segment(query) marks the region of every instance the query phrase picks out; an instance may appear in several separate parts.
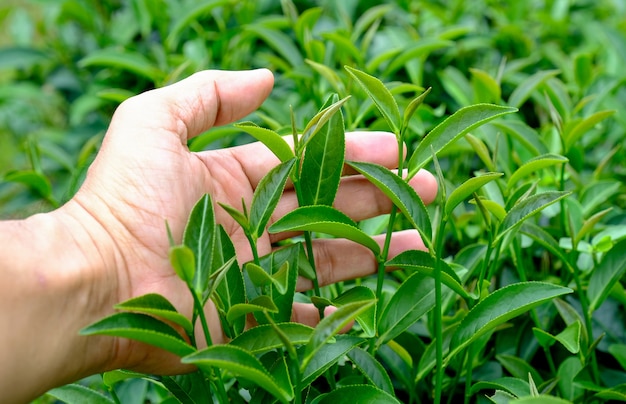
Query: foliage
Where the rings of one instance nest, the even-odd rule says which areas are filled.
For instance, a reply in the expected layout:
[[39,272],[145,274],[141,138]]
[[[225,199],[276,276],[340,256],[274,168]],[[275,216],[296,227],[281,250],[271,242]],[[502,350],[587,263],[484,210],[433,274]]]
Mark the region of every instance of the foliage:
[[[286,402],[334,402],[347,398],[380,402],[464,401],[469,402],[597,402],[626,400],[626,341],[623,249],[626,238],[623,189],[625,121],[617,109],[626,102],[623,86],[626,42],[625,5],[616,0],[565,0],[513,2],[456,0],[375,2],[364,0],[333,1],[125,0],[103,2],[58,0],[49,2],[10,2],[0,7],[0,20],[6,29],[0,44],[0,200],[2,217],[18,217],[57,206],[76,192],[116,105],[133,94],[170,83],[201,69],[269,67],[277,74],[276,89],[260,110],[238,125],[214,129],[189,142],[190,150],[225,147],[258,138],[279,157],[281,164],[263,179],[244,213],[203,197],[194,210],[182,244],[171,247],[171,262],[197,303],[191,323],[163,298],[152,294],[118,304],[119,313],[85,329],[84,334],[118,335],[148,342],[172,351],[201,370],[188,376],[164,377],[117,371],[106,373],[96,386],[73,385],[51,391],[50,396],[73,403],[92,396],[101,401],[205,402],[208,394],[221,401]],[[343,237],[370,248],[380,264],[378,276],[316,289],[308,294],[294,293],[297,275],[316,279],[310,248],[312,238]],[[391,215],[357,223],[331,207],[345,163],[366,177],[395,203]],[[344,161],[344,131],[365,128],[392,131],[407,155],[399,158],[400,175],[373,164]],[[273,254],[245,263],[237,262],[224,232],[213,220],[214,209],[226,209],[244,229],[252,248],[263,231],[303,230],[305,236]],[[215,302],[230,343],[198,350],[192,324],[205,321],[201,307],[209,298]],[[405,228],[418,229],[429,251],[410,250],[390,260],[371,235]],[[314,329],[289,322],[294,300],[338,307]],[[423,166],[440,175],[438,201],[428,208],[406,183]],[[272,224],[268,220],[288,179],[296,186],[301,207]],[[280,136],[301,134],[293,152]],[[260,325],[244,331],[243,318],[252,313]],[[354,319],[357,323],[348,334],[338,332]],[[292,105],[294,122],[289,121],[285,105]],[[188,339],[167,324],[178,323]]]

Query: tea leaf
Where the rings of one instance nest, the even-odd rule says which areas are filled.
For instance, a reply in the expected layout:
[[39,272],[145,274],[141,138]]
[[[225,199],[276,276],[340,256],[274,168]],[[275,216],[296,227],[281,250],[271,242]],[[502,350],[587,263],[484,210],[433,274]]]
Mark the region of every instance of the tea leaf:
[[346,66],[345,69],[354,80],[358,82],[363,89],[376,106],[391,129],[394,134],[399,135],[401,120],[400,112],[397,104],[391,93],[379,79],[359,70]]
[[262,295],[252,300],[248,303],[241,303],[233,305],[228,311],[226,317],[227,321],[231,324],[237,319],[242,316],[252,313],[257,312],[267,311],[272,312],[279,312],[276,306],[270,297]]
[[393,339],[404,331],[435,306],[434,279],[418,272],[416,272],[407,278],[400,286],[391,298],[389,302],[379,316],[378,331],[379,336],[376,342],[376,346],[380,346],[385,343]]
[[[282,347],[283,343],[280,338],[271,325],[266,324],[255,327],[248,330],[229,342],[229,345],[237,346],[244,349],[252,354],[257,355],[262,354],[268,351]],[[274,325],[279,328],[283,334],[287,336],[293,345],[303,345],[308,342],[313,331],[313,328],[299,323],[278,323]]]
[[374,300],[366,302],[356,302],[345,305],[339,308],[331,314],[322,319],[313,332],[305,350],[301,364],[301,369],[305,370],[307,366],[325,344],[338,333],[348,324],[359,315],[375,304]]
[[348,399],[356,403],[363,404],[400,404],[400,402],[393,396],[377,387],[370,385],[348,385],[350,386],[339,387],[330,392],[317,397],[316,399],[312,401],[312,404],[334,404]]
[[195,205],[189,217],[184,233],[183,240],[183,244],[191,249],[195,258],[195,269],[193,281],[193,289],[200,295],[207,288],[211,269],[210,261],[215,241],[215,219],[211,197],[206,193]]
[[286,162],[294,157],[294,153],[289,144],[285,140],[285,139],[276,132],[272,130],[261,127],[252,122],[242,122],[234,125],[235,127],[240,129],[252,136],[257,140],[261,142],[277,156],[281,162]]
[[[341,307],[345,305],[357,302],[366,303],[371,301],[375,301],[376,298],[374,292],[370,289],[364,286],[354,286],[331,301],[335,307]],[[366,337],[370,338],[374,336],[376,332],[376,308],[373,304],[369,309],[356,316],[356,320],[361,326]]]
[[340,109],[343,105],[350,97],[348,96],[323,109],[314,116],[308,123],[303,131],[302,138],[299,144],[299,148],[295,153],[300,156],[305,147],[307,146],[310,141],[325,125]]
[[590,130],[600,122],[609,117],[613,115],[617,111],[613,110],[606,110],[597,112],[582,120],[572,127],[564,134],[565,142],[565,150],[568,150],[580,140],[582,136]]
[[[236,260],[236,256],[234,246],[222,226],[218,226],[219,231],[213,252],[213,267],[222,267],[230,262],[232,262],[228,267],[223,269],[221,274],[213,282],[214,293],[210,296],[214,302],[218,310],[224,331],[228,338],[233,338],[238,335],[243,331],[245,324],[245,317],[239,320],[234,322],[231,327],[226,319],[226,314],[234,304],[245,303],[245,293],[244,284],[241,272]],[[214,275],[215,271],[211,274]]]
[[[396,267],[414,270],[433,277],[435,260],[431,255],[426,252],[417,250],[406,250],[384,264],[387,267]],[[466,299],[470,297],[466,290],[461,286],[461,281],[457,275],[444,260],[440,260],[441,278],[442,283],[461,296]]]
[[386,77],[391,75],[404,66],[411,60],[424,57],[430,53],[439,49],[453,46],[454,42],[437,38],[430,38],[425,38],[419,39],[416,41],[410,41],[409,46],[402,50],[398,56],[393,59],[383,73]]
[[386,168],[375,164],[362,162],[348,162],[346,163],[366,177],[369,180],[388,197],[392,200],[392,201],[411,223],[414,228],[419,231],[423,241],[427,248],[431,247],[432,231],[430,217],[422,200],[412,187],[407,184],[403,179]]
[[270,218],[282,195],[285,184],[295,163],[295,158],[278,165],[271,170],[261,179],[254,193],[251,205],[249,222],[250,220],[251,233],[253,237],[257,238],[261,237]]
[[620,241],[611,248],[604,256],[599,265],[595,268],[591,274],[587,291],[587,295],[589,300],[589,316],[606,300],[614,284],[619,281],[626,272],[626,254],[624,254],[626,247],[626,239]]
[[116,313],[97,322],[81,330],[79,335],[104,335],[127,338],[146,343],[173,353],[180,357],[190,354],[196,350],[184,340],[180,334],[169,325],[146,314],[134,313]]
[[548,150],[546,146],[535,129],[532,128],[522,121],[514,120],[499,120],[490,124],[508,134],[534,155],[548,154]]
[[475,383],[470,390],[470,394],[475,394],[484,389],[497,390],[505,391],[517,397],[522,397],[530,395],[530,387],[528,381],[513,377],[502,377],[491,381],[483,381]]
[[114,404],[115,402],[101,393],[79,384],[70,384],[50,390],[45,394],[66,403],[82,403],[87,402],[95,404]]
[[341,212],[331,207],[322,205],[318,206],[311,206],[301,207],[296,209],[282,217],[269,227],[270,233],[277,233],[291,231],[307,231],[324,233],[354,241],[370,249],[377,256],[380,251],[380,247],[372,238],[359,229],[356,224],[347,216]]
[[514,229],[518,228],[527,219],[548,206],[555,203],[571,194],[570,192],[552,191],[549,191],[534,195],[522,200],[512,207],[503,219],[498,229],[498,232],[493,243],[496,243],[506,234]]
[[400,134],[402,134],[406,129],[409,125],[409,123],[414,114],[417,110],[423,103],[426,97],[430,92],[432,88],[428,88],[418,96],[411,101],[404,111],[402,125]]
[[496,79],[495,79],[485,71],[475,68],[470,68],[469,70],[472,76],[472,82],[476,100],[479,102],[496,102],[500,101],[501,95],[501,90],[500,85]]
[[537,396],[528,396],[516,399],[517,400],[511,401],[516,404],[571,404],[572,402],[568,400],[561,398],[544,394],[541,394]]
[[529,77],[519,85],[516,88],[508,99],[508,104],[512,107],[519,108],[531,95],[535,90],[549,79],[556,76],[560,72],[557,70],[546,70],[544,71],[540,71]]
[[622,369],[626,370],[626,344],[613,344],[608,347],[608,351],[619,363],[622,368]]
[[573,354],[577,354],[580,350],[581,330],[581,322],[577,321],[567,326],[561,333],[554,336],[543,330],[538,328],[533,327],[533,332],[535,336],[539,341],[542,346],[549,347],[556,341],[560,342],[567,350]]
[[193,280],[196,272],[195,257],[193,251],[188,247],[184,245],[179,245],[170,248],[169,255],[170,262],[178,277],[191,287],[193,287]]
[[[345,151],[345,143],[344,122],[340,109],[329,120],[309,142],[305,150],[300,176],[302,195],[301,206],[314,205],[332,205],[334,201],[339,185],[343,167]],[[328,101],[337,102],[338,97],[334,96]]]
[[473,308],[462,321],[452,338],[449,359],[455,355],[485,333],[513,318],[514,318],[535,307],[558,296],[573,292],[569,288],[541,282],[523,282],[506,286],[493,292]]
[[394,389],[390,378],[385,369],[376,359],[376,358],[366,351],[358,347],[354,347],[348,354],[348,357],[360,372],[365,376],[369,383],[392,395],[394,394]]
[[213,9],[227,4],[230,0],[212,0],[198,3],[194,2],[190,3],[186,3],[190,5],[183,10],[176,19],[173,19],[173,26],[168,31],[168,35],[165,41],[166,48],[172,50],[176,48],[179,44],[179,38],[183,30],[191,25],[194,20],[196,20],[202,16],[210,14]]
[[539,170],[556,165],[567,163],[569,160],[564,156],[553,154],[546,154],[531,159],[519,167],[509,178],[507,185],[509,189],[521,179],[525,179],[533,173],[537,173]]
[[244,231],[250,231],[250,225],[247,217],[241,212],[235,208],[225,203],[218,202],[219,205],[241,226]]
[[408,165],[409,171],[408,178],[412,178],[422,167],[432,159],[432,147],[436,154],[463,136],[470,131],[490,121],[506,114],[516,112],[517,108],[487,104],[477,104],[462,108],[446,119],[429,132],[419,144],[410,159]]
[[265,42],[279,55],[293,67],[297,67],[304,64],[304,60],[299,50],[295,45],[291,37],[284,33],[278,30],[265,27],[259,23],[257,24],[248,25],[244,28],[246,32],[254,34]]
[[127,300],[114,306],[114,308],[119,310],[143,313],[153,315],[165,319],[181,326],[189,334],[193,333],[193,326],[190,320],[186,317],[178,312],[174,306],[163,296],[155,293],[151,293]]
[[33,191],[37,193],[44,198],[48,198],[52,193],[52,189],[51,184],[47,177],[43,174],[32,170],[22,170],[18,171],[12,171],[6,174],[3,179],[4,181],[11,182],[20,183],[27,186]]
[[476,177],[471,178],[463,183],[453,191],[450,194],[445,204],[445,215],[449,216],[455,208],[467,198],[479,190],[482,186],[502,176],[502,173],[495,173],[486,173]]
[[129,71],[149,79],[154,83],[158,83],[165,74],[155,66],[156,64],[149,61],[146,57],[139,53],[117,48],[106,48],[93,51],[77,63],[82,68],[96,66],[112,67]]
[[254,383],[269,392],[282,402],[288,402],[293,399],[293,391],[287,391],[282,387],[276,381],[258,359],[250,353],[243,349],[232,345],[215,345],[181,359],[182,363],[195,365],[206,373],[210,373],[212,368],[214,367],[229,371],[234,375]]
[[306,385],[311,383],[343,357],[355,347],[363,343],[365,339],[349,335],[337,335],[332,343],[328,342],[320,346],[319,349],[302,371],[302,384]]

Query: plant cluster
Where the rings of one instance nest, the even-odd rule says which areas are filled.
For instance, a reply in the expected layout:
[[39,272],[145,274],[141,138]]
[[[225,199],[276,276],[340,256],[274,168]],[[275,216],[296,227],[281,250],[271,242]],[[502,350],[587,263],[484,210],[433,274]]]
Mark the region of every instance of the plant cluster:
[[[94,390],[77,383],[51,391],[48,395],[62,400],[207,402],[209,396],[219,402],[356,402],[530,402],[545,403],[626,401],[625,240],[623,143],[626,123],[617,111],[626,100],[623,89],[626,40],[622,3],[615,1],[398,1],[380,4],[362,0],[340,2],[272,1],[145,1],[98,2],[97,13],[84,13],[84,3],[58,0],[45,15],[8,8],[7,21],[39,21],[44,30],[59,24],[42,49],[34,32],[14,34],[23,43],[0,50],[1,78],[10,84],[0,96],[0,131],[14,136],[6,144],[28,152],[1,157],[25,168],[7,172],[0,193],[5,215],[16,215],[16,207],[31,201],[56,206],[75,191],[99,139],[112,105],[145,88],[163,85],[205,67],[232,69],[265,66],[277,72],[277,89],[251,120],[209,131],[189,143],[191,151],[236,144],[249,136],[264,143],[281,160],[239,210],[204,197],[192,211],[182,240],[171,240],[170,262],[196,302],[192,319],[184,318],[163,296],[146,295],[118,304],[118,313],[84,329],[82,333],[122,336],[150,343],[176,354],[200,370],[192,374],[172,377],[135,374],[122,370],[106,373]],[[311,246],[314,237],[343,237],[370,249],[380,265],[377,276],[319,288]],[[395,203],[390,215],[356,223],[332,206],[344,166],[362,174]],[[364,127],[392,131],[400,149],[397,173],[370,163],[345,161],[345,131]],[[390,259],[370,236],[408,228],[418,230],[428,251],[410,250]],[[243,228],[255,257],[251,262],[237,262],[231,241],[214,218],[214,209],[225,209]],[[407,182],[423,167],[436,173],[441,187],[437,202],[427,208]],[[313,328],[290,322],[292,304],[297,301],[338,308]],[[202,308],[209,298],[216,304],[229,344],[212,345]],[[302,232],[269,256],[256,255],[256,240],[265,232]],[[275,222],[268,222],[287,180],[294,184],[300,207]],[[294,291],[298,276],[313,280],[314,290],[305,294]],[[24,107],[43,93],[53,100],[35,112]],[[199,349],[194,323],[201,323],[208,348]],[[253,315],[258,325],[246,330],[245,317]],[[83,133],[70,141],[65,138],[72,132]],[[339,333],[354,320],[351,332]]]

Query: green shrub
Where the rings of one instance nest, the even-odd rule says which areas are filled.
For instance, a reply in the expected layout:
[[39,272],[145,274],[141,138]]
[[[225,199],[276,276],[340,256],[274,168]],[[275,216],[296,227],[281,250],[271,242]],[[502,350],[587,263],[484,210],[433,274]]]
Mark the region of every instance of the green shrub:
[[[189,376],[165,377],[111,371],[90,387],[115,400],[204,402],[208,395],[229,400],[333,402],[363,397],[378,402],[458,402],[599,402],[626,399],[625,255],[624,132],[626,42],[625,5],[617,0],[488,1],[290,1],[59,0],[50,2],[10,2],[0,7],[0,26],[5,26],[0,45],[0,215],[6,219],[53,208],[74,195],[97,148],[116,104],[136,93],[171,83],[198,70],[267,67],[276,73],[276,88],[265,104],[244,123],[208,131],[188,144],[191,150],[226,147],[260,138],[284,161],[250,204],[249,215],[227,207],[247,231],[253,248],[257,232],[264,230],[278,192],[287,177],[327,191],[339,180],[325,174],[326,183],[312,181],[305,160],[332,154],[323,139],[341,142],[344,131],[360,128],[391,130],[407,150],[407,159],[399,162],[412,176],[420,166],[441,174],[438,202],[427,208],[402,179],[379,167],[357,162],[348,163],[381,188],[397,205],[393,214],[356,225],[331,208],[332,203],[302,191],[301,208],[270,226],[270,231],[293,229],[311,232],[275,256],[259,257],[252,263],[235,263],[224,250],[213,266],[188,267],[189,257],[204,248],[189,242],[171,249],[174,264],[200,306],[209,297],[220,303],[223,324],[234,342],[198,351],[176,334],[147,341],[171,349],[201,370]],[[304,252],[311,237],[320,233],[349,238],[371,248],[382,266],[379,276],[294,295],[295,275],[314,277]],[[159,297],[153,295],[119,305],[120,313],[86,329],[85,333],[107,333],[120,318],[133,322],[126,335],[145,340],[144,329],[164,326],[152,317],[178,318]],[[386,263],[386,253],[372,246],[369,235],[399,228],[418,228],[430,252],[409,251]],[[314,329],[287,323],[293,299],[340,307]],[[226,302],[220,294],[224,277],[246,284],[246,291]],[[293,125],[305,137],[294,155],[286,154],[279,135],[291,135]],[[74,394],[93,394],[91,390],[72,384],[49,393],[65,401]],[[240,317],[252,311],[261,325],[243,333]],[[202,200],[192,215],[213,215],[209,197]],[[189,226],[188,232],[205,231],[229,244],[217,226],[203,229]],[[352,318],[358,323],[348,335],[335,335]],[[327,173],[344,164],[343,155],[333,155]],[[267,342],[260,348],[246,345],[246,337]],[[386,264],[402,268],[386,275]],[[307,125],[316,119],[325,120],[323,125]],[[288,104],[296,117],[292,126]]]

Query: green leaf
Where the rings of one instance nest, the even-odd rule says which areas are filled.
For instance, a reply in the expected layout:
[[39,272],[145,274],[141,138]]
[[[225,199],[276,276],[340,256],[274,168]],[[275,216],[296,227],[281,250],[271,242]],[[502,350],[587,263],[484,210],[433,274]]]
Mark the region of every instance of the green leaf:
[[371,385],[373,385],[390,394],[394,395],[394,388],[390,378],[385,369],[370,353],[358,347],[354,347],[347,355],[357,369],[364,375]]
[[261,39],[286,61],[293,67],[298,67],[304,64],[304,60],[299,50],[294,43],[291,37],[284,33],[276,29],[272,29],[265,27],[260,24],[255,24],[253,25],[249,25],[244,28],[245,32],[251,33]]
[[375,304],[374,300],[366,302],[358,302],[347,304],[339,308],[331,314],[322,319],[314,330],[308,343],[306,346],[303,358],[301,362],[301,369],[304,370],[321,348],[344,328],[348,324],[359,315]]
[[444,211],[446,216],[450,215],[456,206],[463,202],[467,198],[479,190],[482,186],[502,176],[502,173],[492,173],[486,173],[476,177],[470,178],[450,193],[446,202]]
[[235,208],[225,203],[217,202],[237,223],[241,226],[243,230],[249,232],[250,226],[248,219],[244,214]]
[[334,91],[340,94],[345,94],[345,89],[342,81],[338,74],[332,69],[324,64],[318,63],[312,60],[306,59],[305,58],[305,62],[314,70],[330,83]]
[[262,295],[252,300],[248,303],[241,303],[233,305],[228,311],[226,317],[227,321],[232,324],[235,320],[242,316],[252,313],[257,312],[267,311],[272,312],[279,312],[276,306],[270,297]]
[[399,109],[397,104],[391,93],[379,79],[361,71],[345,65],[346,71],[356,80],[376,106],[391,129],[393,133],[399,136],[400,132],[401,118]]
[[[224,331],[228,338],[233,338],[243,332],[245,325],[245,318],[235,321],[231,329],[226,318],[226,314],[234,304],[245,303],[245,293],[243,277],[239,266],[235,260],[232,264],[223,270],[223,274],[213,281],[214,294],[210,295],[218,310]],[[234,246],[222,226],[218,226],[219,232],[213,252],[213,267],[222,266],[236,258]]]
[[348,401],[361,404],[383,404],[387,403],[394,404],[400,404],[400,402],[390,394],[376,387],[369,385],[351,385],[343,387],[339,387],[330,392],[317,397],[316,399],[312,401],[312,404],[333,404]]
[[472,76],[470,81],[472,82],[476,100],[480,102],[496,102],[500,101],[501,95],[501,90],[499,82],[486,72],[482,70],[474,68],[470,68],[469,70]]
[[0,49],[0,70],[7,69],[24,69],[28,70],[37,65],[50,61],[50,55],[47,54],[38,49],[26,47],[9,47]]
[[268,274],[263,268],[251,262],[246,264],[245,268],[251,281],[257,286],[262,287],[270,285],[274,285],[280,294],[285,294],[288,286],[289,262],[284,262],[276,273],[272,275]]
[[617,111],[614,110],[606,110],[597,112],[582,120],[572,127],[567,126],[569,130],[564,134],[565,142],[565,150],[568,150],[574,145],[590,130],[595,127],[598,123],[611,116]]
[[294,153],[292,149],[285,139],[276,132],[272,130],[261,127],[252,122],[242,122],[234,125],[235,127],[240,129],[252,136],[257,140],[261,142],[273,152],[278,157],[281,162],[286,162],[294,158]]
[[490,121],[506,114],[516,112],[517,108],[487,104],[478,104],[462,108],[446,119],[429,132],[423,140],[419,143],[408,164],[409,171],[408,178],[412,178],[421,168],[432,159],[432,148],[436,154],[472,130]]
[[268,172],[260,181],[254,193],[250,210],[250,220],[251,234],[258,239],[263,233],[268,222],[282,195],[286,182],[295,163],[295,158],[278,165]]
[[523,380],[532,379],[534,383],[543,383],[543,379],[540,374],[539,371],[526,361],[518,356],[505,354],[499,354],[495,356],[497,360],[507,372],[516,377]]
[[127,338],[146,343],[173,353],[181,357],[190,354],[196,350],[184,340],[180,334],[169,325],[146,314],[134,313],[117,313],[101,320],[81,330],[79,335],[104,335]]
[[[374,292],[370,289],[364,286],[354,286],[331,301],[334,307],[341,307],[348,304],[358,302],[365,304],[376,300]],[[369,338],[373,337],[376,332],[376,308],[373,304],[369,309],[356,316],[356,320],[360,325],[365,335]]]
[[139,53],[125,50],[121,48],[106,48],[92,51],[85,57],[78,62],[78,66],[82,68],[94,66],[105,67],[110,67],[118,69],[126,70],[146,78],[155,83],[159,83],[165,74],[156,67],[156,63],[149,61],[146,57]]
[[[365,339],[350,335],[337,335],[334,339],[329,341],[321,346],[317,352],[308,363],[302,372],[302,385],[309,385],[323,373],[336,363],[355,347],[363,343]],[[301,348],[300,353],[306,350]]]
[[559,342],[569,351],[573,354],[577,354],[580,350],[581,328],[581,323],[578,321],[569,325],[560,333],[555,336],[539,328],[533,327],[533,333],[543,347],[550,347],[555,342]]
[[504,235],[522,225],[524,221],[545,208],[570,195],[570,192],[548,191],[531,196],[516,203],[509,211],[503,219],[498,229],[498,231],[494,240],[494,244],[498,242]]
[[449,359],[468,346],[478,338],[489,331],[511,319],[516,317],[537,306],[556,297],[573,292],[568,288],[543,282],[523,282],[510,285],[495,291],[474,306],[460,324],[452,338]]
[[542,169],[553,166],[566,163],[570,160],[563,156],[554,154],[546,154],[531,159],[519,167],[509,178],[507,185],[509,189],[520,180],[528,177],[533,173],[538,173]]
[[11,171],[4,176],[3,181],[10,182],[20,183],[28,187],[43,198],[48,198],[52,192],[52,188],[50,182],[46,176],[41,173],[31,170],[22,170],[18,171]]
[[555,70],[549,70],[545,71],[540,71],[534,74],[518,85],[508,99],[508,104],[513,107],[518,108],[528,99],[535,90],[549,79],[556,76],[560,71]]
[[204,15],[209,15],[213,9],[230,3],[230,0],[208,0],[208,1],[188,3],[189,7],[183,8],[176,18],[172,20],[173,26],[167,30],[168,35],[165,41],[166,48],[172,50],[176,48],[179,44],[179,38],[183,30],[193,25],[192,22]]
[[542,139],[535,129],[532,128],[522,121],[514,120],[499,120],[490,124],[512,137],[535,156],[548,153],[548,150]]
[[291,231],[308,231],[324,233],[354,241],[368,248],[378,255],[380,251],[380,247],[373,239],[358,228],[355,222],[341,212],[331,207],[321,205],[319,206],[311,206],[301,207],[296,209],[282,217],[269,227],[269,233],[277,233]]
[[195,365],[206,373],[211,373],[211,368],[217,368],[229,371],[235,376],[254,383],[267,391],[282,402],[288,402],[293,399],[294,391],[287,391],[281,386],[277,382],[257,358],[250,353],[243,349],[232,345],[214,345],[203,350],[182,358],[182,363]]
[[626,344],[613,344],[608,347],[608,352],[618,361],[621,366],[623,370],[626,370]]
[[600,263],[593,271],[589,280],[587,294],[589,301],[589,316],[605,301],[614,285],[621,279],[626,272],[626,239],[620,241],[616,244],[605,254]]
[[215,241],[215,232],[216,228],[213,207],[211,198],[209,194],[205,194],[196,204],[193,208],[184,231],[183,240],[183,244],[191,249],[195,258],[195,272],[193,280],[193,288],[198,295],[202,295],[204,290],[208,287],[208,283],[211,269],[211,258]]
[[[433,276],[435,264],[435,259],[429,253],[418,250],[408,250],[401,253],[392,259],[385,263],[385,267],[396,267],[418,271],[429,276]],[[468,292],[464,289],[458,276],[445,261],[440,260],[441,278],[442,283],[461,296],[466,299],[470,298]]]
[[572,404],[572,402],[558,397],[543,394],[539,394],[541,395],[531,397],[529,396],[510,401],[513,404]]
[[407,278],[393,295],[379,316],[378,329],[379,338],[376,342],[377,347],[393,339],[403,332],[425,314],[435,306],[434,279],[418,272],[416,272]]
[[133,298],[118,304],[113,307],[116,309],[126,311],[143,313],[160,317],[179,325],[190,335],[193,331],[193,326],[190,320],[186,317],[178,312],[174,306],[163,296],[155,293],[148,294]]
[[170,247],[169,256],[170,262],[176,273],[179,278],[192,287],[196,269],[194,252],[190,248],[184,245]]
[[[279,348],[283,346],[283,342],[270,324],[265,324],[254,327],[248,330],[229,342],[229,345],[237,346],[244,349],[254,355],[258,355]],[[305,345],[309,340],[314,328],[298,323],[278,323],[274,325],[279,328],[283,334],[287,336],[293,345]]]
[[97,404],[114,404],[115,402],[110,398],[98,392],[78,384],[69,384],[64,386],[53,389],[47,392],[47,395],[65,403],[70,404],[90,403]]
[[530,395],[530,387],[528,381],[513,377],[502,377],[489,381],[483,381],[475,383],[470,390],[470,394],[474,395],[480,391],[485,389],[505,391],[517,397],[522,397]]
[[412,187],[407,184],[403,179],[386,168],[375,164],[362,162],[351,162],[346,163],[368,179],[390,199],[406,217],[414,228],[418,230],[426,247],[430,248],[432,244],[432,230],[430,218],[427,210],[422,200]]
[[[345,150],[345,144],[344,121],[340,110],[320,129],[318,134],[309,141],[305,151],[300,174],[300,181],[302,193],[301,206],[314,205],[325,205],[332,206],[339,186],[344,162]],[[332,96],[327,103],[338,101],[337,96]]]
[[302,138],[298,146],[297,155],[300,156],[304,149],[315,135],[323,128],[324,128],[326,124],[340,109],[343,105],[350,97],[348,96],[319,111],[307,124],[302,134]]
[[411,101],[404,111],[403,117],[402,128],[400,133],[402,134],[408,127],[411,119],[414,114],[419,107],[423,104],[424,100],[431,90],[431,88],[428,88],[418,96]]

